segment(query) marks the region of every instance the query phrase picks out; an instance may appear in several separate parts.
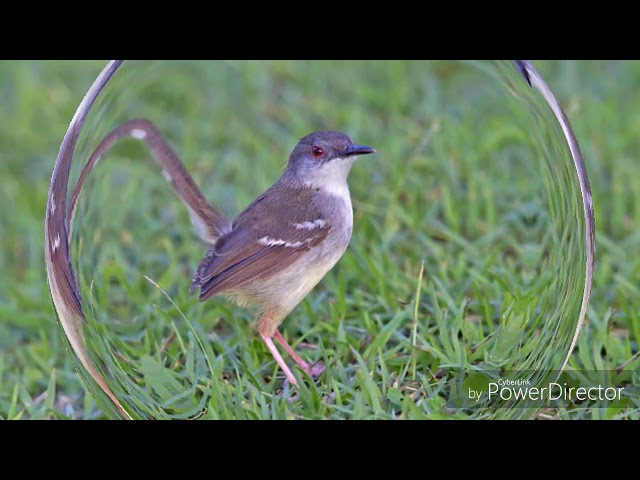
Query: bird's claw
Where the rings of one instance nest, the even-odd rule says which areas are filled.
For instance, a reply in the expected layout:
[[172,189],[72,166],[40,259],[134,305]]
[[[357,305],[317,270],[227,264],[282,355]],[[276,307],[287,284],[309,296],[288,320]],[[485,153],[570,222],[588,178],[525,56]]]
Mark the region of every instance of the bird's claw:
[[318,362],[312,366],[308,366],[305,370],[308,375],[312,378],[314,378],[320,376],[325,372],[326,368],[323,362],[320,361]]
[[[309,376],[309,377],[313,379],[322,375],[326,371],[326,367],[322,361],[319,361],[313,365],[300,366]],[[288,378],[285,378],[283,385],[284,389],[292,383]]]

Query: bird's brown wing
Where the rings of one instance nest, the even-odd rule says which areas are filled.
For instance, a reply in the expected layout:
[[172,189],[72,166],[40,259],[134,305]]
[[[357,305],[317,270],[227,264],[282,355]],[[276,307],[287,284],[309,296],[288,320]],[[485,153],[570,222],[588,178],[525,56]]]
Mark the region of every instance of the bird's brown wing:
[[[309,250],[315,247],[327,237],[331,227],[322,217],[318,208],[314,206],[309,189],[299,188],[293,196],[290,190],[286,193],[278,191],[280,187],[276,185],[257,200],[241,214],[234,223],[232,231],[222,237],[207,254],[197,270],[192,287],[201,287],[200,300],[203,301],[218,293],[247,283],[257,279],[265,280],[291,265]],[[263,202],[267,195],[279,201]]]

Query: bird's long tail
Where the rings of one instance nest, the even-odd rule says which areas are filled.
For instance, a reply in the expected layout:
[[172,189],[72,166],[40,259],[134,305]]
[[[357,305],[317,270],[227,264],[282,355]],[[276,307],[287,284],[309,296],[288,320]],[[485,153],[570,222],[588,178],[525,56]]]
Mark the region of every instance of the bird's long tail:
[[213,245],[221,235],[229,231],[231,227],[231,223],[223,213],[208,202],[176,153],[151,121],[144,119],[135,119],[123,123],[110,132],[101,142],[90,157],[82,171],[77,183],[74,189],[67,216],[69,236],[71,239],[71,230],[78,200],[85,182],[91,172],[106,151],[119,141],[125,138],[134,138],[144,141],[153,153],[154,158],[161,167],[163,175],[176,192],[189,211],[192,224],[198,236],[206,243]]

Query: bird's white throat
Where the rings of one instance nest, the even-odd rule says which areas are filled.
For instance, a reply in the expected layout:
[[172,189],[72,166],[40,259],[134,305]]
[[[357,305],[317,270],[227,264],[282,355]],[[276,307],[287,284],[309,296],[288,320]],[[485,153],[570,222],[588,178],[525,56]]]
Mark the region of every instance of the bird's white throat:
[[344,159],[337,158],[317,168],[308,174],[305,180],[305,184],[316,188],[320,188],[323,192],[340,198],[349,204],[351,203],[349,186],[347,180],[354,161],[357,157],[351,157]]

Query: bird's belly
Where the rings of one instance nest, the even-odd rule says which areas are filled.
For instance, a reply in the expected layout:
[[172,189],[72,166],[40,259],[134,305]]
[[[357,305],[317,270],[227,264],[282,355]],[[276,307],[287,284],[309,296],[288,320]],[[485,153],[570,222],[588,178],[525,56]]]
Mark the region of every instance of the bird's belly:
[[263,313],[268,310],[273,311],[280,320],[287,316],[306,296],[336,264],[345,252],[351,239],[353,224],[353,211],[350,197],[348,193],[343,196],[328,195],[325,201],[325,205],[332,205],[333,210],[332,214],[343,220],[332,227],[328,236],[317,246],[311,249],[297,261],[282,271],[267,279],[258,279],[234,289],[227,290],[222,294],[243,306],[257,306]]
[[351,238],[351,225],[346,231],[336,232],[328,237],[320,246],[313,248],[299,260],[284,270],[268,279],[259,279],[244,285],[240,288],[227,291],[224,294],[241,305],[257,305],[261,310],[276,309],[283,318],[291,312],[336,264],[345,252]]

